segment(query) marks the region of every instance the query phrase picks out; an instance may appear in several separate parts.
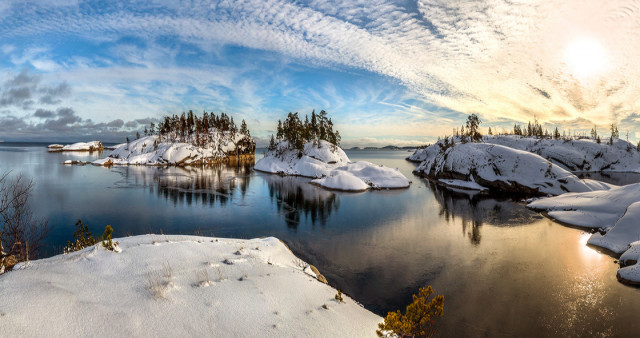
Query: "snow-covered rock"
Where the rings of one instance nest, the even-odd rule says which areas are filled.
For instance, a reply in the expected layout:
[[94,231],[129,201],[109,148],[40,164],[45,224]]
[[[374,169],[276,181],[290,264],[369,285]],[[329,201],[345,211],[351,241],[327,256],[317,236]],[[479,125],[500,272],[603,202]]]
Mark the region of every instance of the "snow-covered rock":
[[640,241],[637,241],[630,244],[630,248],[621,255],[620,260],[619,259],[621,268],[618,270],[617,275],[618,280],[626,284],[636,285],[640,285]]
[[278,143],[276,150],[267,152],[264,157],[256,163],[254,169],[259,171],[276,174],[299,176],[314,178],[311,183],[330,189],[349,191],[362,191],[372,188],[376,189],[389,188],[407,188],[411,182],[398,170],[376,165],[367,161],[351,162],[342,149],[334,146],[325,141],[320,141],[317,147],[311,142],[305,143],[302,155],[296,150],[289,149],[288,141]]
[[606,235],[593,234],[588,243],[602,247],[617,253],[625,252],[631,243],[640,239],[640,190],[640,183],[617,187],[604,191],[597,191],[582,193],[567,194],[550,198],[540,199],[528,204],[528,208],[547,211],[549,216],[561,222],[581,227],[599,229],[606,232]]
[[122,143],[120,144],[119,144],[107,146],[104,147],[105,150],[114,150],[124,145],[126,145],[126,143]]
[[417,174],[446,184],[463,188],[478,189],[486,189],[492,192],[516,194],[529,196],[558,195],[568,192],[582,192],[605,189],[609,189],[612,185],[590,180],[581,180],[570,172],[533,153],[498,145],[482,143],[456,143],[452,145],[445,145],[443,140],[435,144],[427,147],[423,150],[424,160],[413,172]]
[[[382,318],[368,311],[344,294],[344,304],[333,300],[337,290],[316,280],[316,271],[297,258],[277,238],[242,240],[187,236],[146,235],[117,239],[121,253],[108,251],[98,245],[72,253],[30,262],[0,277],[1,335],[9,337],[40,336],[84,336],[107,335],[140,337],[175,336],[261,337],[266,336],[299,337],[308,336],[374,336],[378,324]],[[37,326],[33,318],[45,324]]]
[[193,165],[217,163],[233,155],[246,153],[252,155],[255,148],[255,142],[248,136],[238,133],[232,134],[228,132],[222,133],[213,132],[211,141],[204,147],[195,146],[191,143],[173,142],[161,142],[158,135],[144,137],[119,146],[109,154],[107,158],[97,160],[91,163],[97,165]]
[[[632,143],[619,139],[615,139],[612,145],[607,144],[608,139],[598,143],[592,139],[576,139],[572,140],[552,139],[543,139],[513,135],[488,135],[483,137],[482,142],[489,144],[496,144],[537,154],[566,170],[577,172],[640,172],[640,153]],[[419,149],[406,159],[420,163],[427,158],[428,154],[426,149]],[[461,138],[455,137],[455,142],[460,144]]]
[[75,143],[68,145],[52,144],[48,146],[48,150],[51,151],[101,151],[105,148],[100,141],[92,141],[90,142],[81,142]]
[[[561,222],[576,226],[599,229],[603,234],[596,232],[588,239],[588,244],[604,248],[609,250],[616,254],[624,253],[621,258],[621,265],[633,265],[619,270],[618,278],[627,283],[634,282],[640,284],[640,269],[637,265],[637,258],[640,254],[640,249],[638,245],[640,238],[640,183],[613,188],[607,191],[598,191],[582,193],[567,194],[555,197],[536,200],[527,206],[533,209],[547,211],[549,216]],[[633,264],[629,263],[632,256],[635,261]]]

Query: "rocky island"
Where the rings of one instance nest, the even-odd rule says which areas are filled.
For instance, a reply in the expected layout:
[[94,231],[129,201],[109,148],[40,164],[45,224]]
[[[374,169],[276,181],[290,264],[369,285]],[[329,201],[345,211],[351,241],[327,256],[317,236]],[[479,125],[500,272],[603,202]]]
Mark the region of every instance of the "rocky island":
[[75,143],[68,145],[56,144],[52,144],[48,146],[48,151],[51,152],[80,151],[87,151],[91,152],[96,151],[100,151],[104,150],[103,144],[99,141],[92,141],[90,142],[81,142]]
[[299,176],[313,178],[311,183],[328,189],[354,192],[375,189],[408,188],[411,183],[399,170],[373,164],[365,161],[351,162],[345,153],[339,146],[340,137],[338,132],[333,130],[333,124],[324,110],[317,115],[314,110],[311,115],[311,121],[306,117],[303,124],[297,113],[290,113],[284,123],[278,121],[278,133],[276,137],[272,135],[271,140],[267,153],[255,165],[254,170],[273,174]]
[[199,165],[209,165],[239,161],[254,161],[255,143],[243,119],[240,129],[236,127],[232,117],[223,113],[219,116],[215,114],[205,112],[201,118],[190,111],[179,116],[165,117],[163,122],[157,127],[152,123],[145,136],[120,145],[105,158],[93,161],[94,165],[108,166],[113,165],[137,165],[160,166],[174,165],[178,166]]

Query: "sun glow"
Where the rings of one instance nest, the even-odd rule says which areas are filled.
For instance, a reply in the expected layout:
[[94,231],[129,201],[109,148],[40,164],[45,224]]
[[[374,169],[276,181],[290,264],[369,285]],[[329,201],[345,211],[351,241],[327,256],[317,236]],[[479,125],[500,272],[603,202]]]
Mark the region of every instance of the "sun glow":
[[598,40],[591,38],[579,38],[570,42],[567,46],[564,52],[564,60],[571,75],[582,81],[587,80],[595,76],[603,73],[608,63],[605,50]]

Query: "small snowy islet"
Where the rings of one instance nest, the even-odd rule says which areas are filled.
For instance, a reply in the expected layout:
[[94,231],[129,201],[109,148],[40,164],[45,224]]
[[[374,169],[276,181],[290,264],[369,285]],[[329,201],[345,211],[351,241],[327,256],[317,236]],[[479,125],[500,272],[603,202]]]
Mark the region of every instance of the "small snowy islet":
[[105,149],[100,141],[91,141],[89,142],[80,142],[67,145],[55,144],[48,145],[48,150],[57,152],[60,151],[99,151]]
[[334,146],[325,141],[319,141],[316,146],[311,142],[305,143],[302,156],[298,156],[298,150],[290,149],[288,141],[283,141],[278,144],[276,149],[268,152],[255,164],[254,169],[263,172],[284,175],[300,176],[314,178],[311,183],[329,189],[345,191],[364,191],[369,189],[402,188],[408,188],[411,182],[398,170],[378,165],[365,161],[351,162],[345,152],[339,147]]
[[105,158],[93,161],[92,164],[97,165],[147,165],[151,166],[160,165],[177,165],[181,164],[188,165],[210,160],[220,160],[226,158],[228,154],[238,150],[242,151],[246,150],[243,144],[241,145],[244,140],[251,140],[248,136],[240,133],[222,132],[212,132],[212,141],[204,147],[199,147],[187,142],[161,142],[158,135],[154,135],[148,136],[120,145],[115,149]]

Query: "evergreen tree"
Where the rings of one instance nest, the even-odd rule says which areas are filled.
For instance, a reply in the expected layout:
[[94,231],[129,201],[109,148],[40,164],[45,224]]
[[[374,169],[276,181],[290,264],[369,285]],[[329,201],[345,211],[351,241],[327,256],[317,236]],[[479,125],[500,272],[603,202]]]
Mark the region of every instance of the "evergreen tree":
[[283,128],[282,123],[279,119],[278,122],[276,137],[278,141],[279,141],[283,140],[284,136]]
[[250,133],[247,127],[245,120],[243,119],[241,123],[240,132],[240,133],[245,135],[250,136]]
[[479,132],[479,126],[481,123],[481,121],[476,114],[470,114],[466,122],[467,131],[467,135],[471,138],[472,142],[476,142],[481,140],[482,136]]
[[272,151],[276,149],[276,143],[274,137],[274,136],[272,133],[270,140],[269,147],[268,145],[268,150]]

